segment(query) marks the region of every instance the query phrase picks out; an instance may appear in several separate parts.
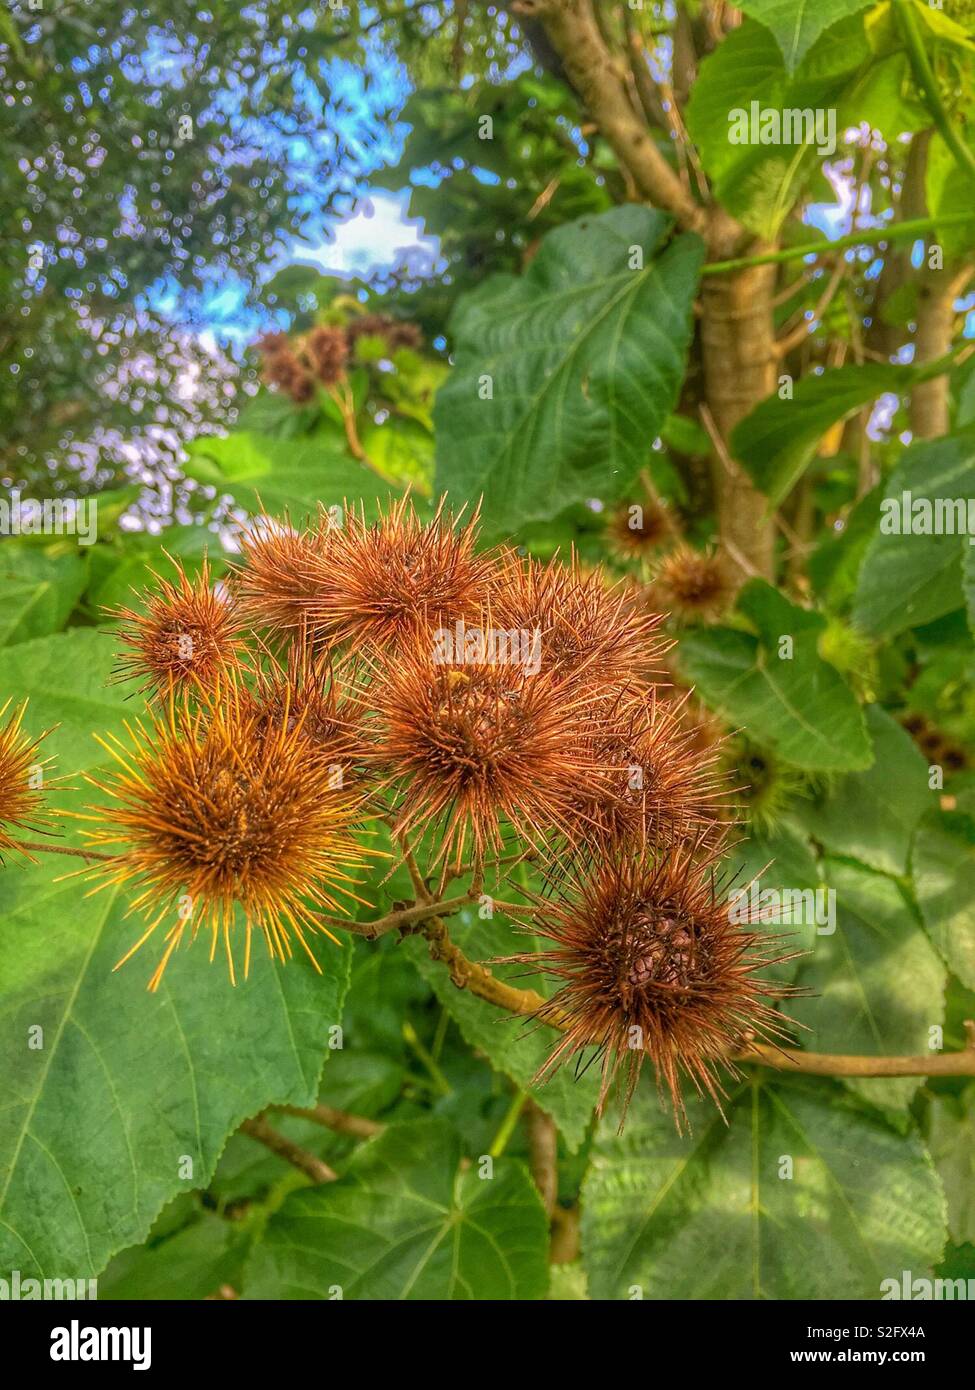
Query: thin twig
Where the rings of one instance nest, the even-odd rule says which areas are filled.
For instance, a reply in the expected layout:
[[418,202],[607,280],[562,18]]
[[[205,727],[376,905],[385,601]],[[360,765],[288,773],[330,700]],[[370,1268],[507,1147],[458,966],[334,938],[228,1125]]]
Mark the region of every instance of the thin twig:
[[321,916],[317,919],[324,925],[342,928],[369,940],[375,940],[392,931],[405,929],[417,925],[434,916],[453,914],[476,899],[476,895],[469,893],[458,897],[436,903],[426,902],[395,910],[382,917],[371,921],[359,922],[349,919]]
[[337,1180],[339,1175],[318,1157],[299,1146],[268,1124],[263,1115],[244,1121],[240,1130],[304,1173],[316,1184]]
[[9,846],[28,852],[34,852],[55,853],[99,861],[112,862],[123,857],[117,854],[108,854],[88,849],[52,844],[44,842],[20,841],[9,841]]
[[377,1121],[323,1104],[318,1104],[308,1109],[291,1105],[275,1105],[270,1108],[276,1111],[316,1123],[334,1132],[362,1139],[367,1139],[382,1133],[387,1126]]

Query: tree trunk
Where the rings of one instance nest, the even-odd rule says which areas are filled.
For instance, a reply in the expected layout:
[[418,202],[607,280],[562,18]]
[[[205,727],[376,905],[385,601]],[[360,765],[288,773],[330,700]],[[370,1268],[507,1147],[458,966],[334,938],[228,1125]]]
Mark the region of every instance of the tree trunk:
[[[934,361],[949,351],[954,334],[955,316],[954,304],[972,275],[972,267],[966,266],[961,268],[936,270],[925,267],[921,272],[918,294],[917,325],[915,339],[915,363]],[[949,379],[945,374],[932,380],[916,385],[912,392],[910,406],[911,429],[915,437],[923,439],[938,437],[949,432]]]
[[[777,383],[772,301],[777,269],[775,265],[750,267],[733,274],[707,277],[701,284],[701,340],[706,402],[718,431],[726,445],[733,427],[775,389]],[[770,580],[774,579],[774,535],[772,522],[766,517],[769,500],[752,485],[727,451],[713,460],[714,485],[721,542],[740,572],[740,580],[758,574]]]

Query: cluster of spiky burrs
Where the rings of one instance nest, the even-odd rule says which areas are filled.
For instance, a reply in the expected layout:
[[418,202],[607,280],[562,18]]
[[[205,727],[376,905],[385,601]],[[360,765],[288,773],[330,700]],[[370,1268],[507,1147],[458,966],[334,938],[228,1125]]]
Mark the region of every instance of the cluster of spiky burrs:
[[[216,586],[207,567],[160,582],[139,606],[118,610],[122,678],[135,679],[148,696],[146,716],[130,724],[128,741],[107,740],[114,770],[91,779],[101,798],[86,813],[95,887],[121,886],[144,923],[130,955],[158,932],[164,944],[149,986],[155,988],[179,943],[203,933],[236,975],[235,943],[242,939],[245,976],[255,932],[278,961],[301,947],[319,967],[310,939],[334,926],[372,854],[370,834],[385,823],[393,847],[407,848],[432,893],[442,894],[449,878],[471,872],[476,882],[500,859],[530,857],[540,877],[520,925],[547,944],[521,953],[519,963],[555,978],[559,987],[544,1012],[564,1029],[544,1072],[571,1056],[600,1058],[603,1099],[618,1078],[627,1100],[647,1057],[679,1116],[681,1078],[718,1097],[718,1069],[745,1039],[778,1036],[777,1014],[764,1000],[783,991],[755,974],[777,958],[771,939],[733,923],[715,868],[727,847],[728,813],[718,750],[688,729],[683,702],[661,681],[668,647],[659,615],[634,602],[631,587],[571,558],[542,563],[508,548],[481,547],[477,515],[451,517],[443,504],[426,518],[405,498],[369,518],[361,508],[322,509],[314,524],[262,523],[243,535],[240,560]],[[23,790],[0,806],[0,821],[23,819],[31,805]],[[29,755],[11,730],[9,765]]]

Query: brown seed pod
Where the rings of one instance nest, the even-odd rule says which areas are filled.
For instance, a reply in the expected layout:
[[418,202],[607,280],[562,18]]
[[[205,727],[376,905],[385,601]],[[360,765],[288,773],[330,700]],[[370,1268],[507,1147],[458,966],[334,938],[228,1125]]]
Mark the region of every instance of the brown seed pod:
[[650,556],[661,546],[673,540],[675,533],[674,522],[667,508],[657,498],[650,498],[640,503],[629,504],[619,507],[610,514],[606,529],[607,540],[612,550],[625,559],[638,560]]
[[727,563],[721,553],[697,551],[685,544],[680,544],[661,563],[653,589],[654,602],[682,622],[714,621],[726,611],[734,596],[734,583]]
[[349,349],[353,351],[358,340],[363,337],[379,337],[385,340],[390,350],[394,351],[402,347],[417,349],[422,345],[422,336],[419,330],[414,324],[392,318],[385,314],[362,314],[350,321],[345,330]]
[[727,803],[732,791],[719,766],[717,748],[703,754],[695,749],[694,734],[682,727],[681,718],[687,695],[677,703],[629,691],[597,701],[587,712],[584,734],[586,769],[577,779],[573,793],[573,847],[586,859],[624,849],[637,853],[647,849],[666,850],[688,839],[714,847],[726,833]]
[[[49,827],[43,797],[44,770],[52,764],[52,758],[40,759],[40,745],[49,730],[34,739],[23,729],[23,719],[28,704],[24,701],[0,728],[0,851],[17,847],[16,840],[9,832],[14,829],[31,834],[45,833]],[[4,719],[11,704],[9,698],[0,709],[0,720]]]
[[307,624],[307,603],[315,594],[320,572],[318,566],[327,553],[329,533],[325,527],[295,531],[286,515],[283,526],[275,522],[242,533],[240,540],[243,564],[233,567],[237,580],[236,595],[242,619],[265,630],[273,639],[291,639]]
[[312,631],[324,633],[331,642],[347,642],[351,648],[388,648],[413,634],[418,625],[434,628],[478,612],[486,594],[492,558],[475,552],[477,511],[463,527],[448,514],[442,501],[430,523],[420,521],[409,499],[404,497],[373,525],[367,525],[362,512],[347,510],[345,526],[333,532],[326,556],[313,566],[314,594],[302,602]]
[[329,386],[333,385],[344,375],[349,351],[345,333],[340,327],[318,326],[310,331],[306,336],[303,343],[304,356],[314,376],[324,385]]
[[546,564],[508,550],[500,563],[492,591],[491,605],[494,619],[502,629],[539,633],[542,670],[563,679],[585,681],[594,691],[650,682],[660,672],[662,656],[671,644],[656,633],[663,617],[639,609],[625,580],[610,586],[601,571],[584,572],[574,554],[567,566],[556,557]]
[[97,826],[86,834],[90,842],[117,855],[88,871],[105,886],[118,885],[134,893],[129,910],[149,919],[147,929],[118,965],[126,961],[162,926],[166,947],[148,986],[155,991],[173,952],[185,936],[194,940],[201,928],[210,935],[210,960],[222,939],[232,982],[236,979],[232,935],[243,929],[245,978],[249,970],[252,931],[262,932],[271,958],[283,961],[292,955],[294,937],[321,972],[305,936],[320,932],[331,936],[319,917],[340,907],[340,894],[353,898],[351,870],[362,863],[367,853],[356,839],[361,804],[346,788],[334,786],[329,766],[285,708],[276,724],[234,683],[228,683],[198,706],[170,697],[163,713],[130,730],[130,747],[115,740],[102,744],[120,766],[104,781],[89,776],[88,781],[110,799],[83,817]]
[[601,1068],[600,1111],[613,1085],[620,1084],[623,1120],[646,1058],[652,1062],[661,1096],[669,1097],[679,1129],[687,1119],[681,1092],[683,1078],[720,1105],[723,1089],[717,1072],[723,1067],[738,1075],[729,1057],[747,1039],[784,1040],[786,1021],[762,999],[777,999],[794,992],[790,986],[756,977],[759,970],[791,959],[796,953],[781,951],[782,939],[735,923],[709,866],[695,863],[693,847],[661,857],[620,855],[603,859],[590,876],[576,880],[566,894],[538,900],[530,931],[554,944],[548,951],[524,953],[509,959],[555,978],[561,985],[540,1014],[558,1021],[565,1031],[535,1078],[541,1081],[574,1056],[580,1064],[588,1051]]
[[141,690],[161,694],[181,686],[208,688],[214,686],[222,674],[239,667],[242,651],[243,620],[227,594],[211,587],[209,564],[204,556],[199,577],[190,580],[179,561],[167,555],[177,572],[175,583],[156,575],[158,590],[147,597],[143,611],[126,608],[107,610],[108,615],[120,620],[119,636],[123,644],[116,670],[118,678],[144,677]]
[[264,335],[258,342],[257,346],[262,358],[261,374],[265,384],[290,396],[296,404],[303,404],[310,400],[314,392],[314,384],[312,376],[302,365],[294,351],[288,336],[280,331]]
[[580,771],[572,762],[584,700],[570,698],[550,675],[527,675],[520,666],[487,663],[437,664],[432,658],[429,634],[416,633],[369,691],[379,715],[375,755],[394,783],[398,817],[397,832],[414,840],[433,829],[440,847],[434,862],[459,866],[468,852],[480,863],[488,851],[500,852],[506,823],[531,844],[538,845],[555,829],[566,830],[570,780]]
[[290,732],[298,728],[330,769],[334,786],[349,787],[361,780],[369,754],[364,733],[364,710],[359,671],[349,662],[337,669],[330,652],[315,649],[302,633],[290,646],[284,666],[272,657],[256,671],[254,696],[259,709],[260,727],[275,737],[283,723]]

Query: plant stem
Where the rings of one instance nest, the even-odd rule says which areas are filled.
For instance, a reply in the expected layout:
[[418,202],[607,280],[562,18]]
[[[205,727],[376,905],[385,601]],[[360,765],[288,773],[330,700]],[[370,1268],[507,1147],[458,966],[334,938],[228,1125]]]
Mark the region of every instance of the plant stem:
[[308,1108],[282,1104],[269,1107],[275,1111],[301,1118],[317,1123],[335,1132],[362,1139],[368,1139],[382,1133],[386,1127],[382,1123],[323,1104]]
[[357,922],[347,919],[322,916],[319,920],[328,926],[336,926],[350,931],[367,939],[374,940],[394,930],[413,926],[440,914],[448,915],[461,909],[473,900],[470,894],[436,903],[422,903],[393,911],[380,918],[365,922]]
[[43,842],[21,841],[10,841],[10,846],[27,852],[39,852],[54,853],[83,858],[87,860],[95,860],[111,862],[123,856],[111,854],[81,848],[51,844]]
[[[820,1053],[755,1044],[742,1049],[728,1058],[734,1063],[755,1063],[778,1070],[819,1075],[869,1077],[898,1076],[975,1076],[975,1025],[966,1024],[969,1044],[959,1052],[916,1056],[882,1057]],[[536,991],[510,986],[499,980],[482,964],[470,961],[449,937],[445,924],[434,919],[427,931],[431,958],[445,962],[454,984],[493,1004],[519,1016],[536,1015],[542,1023],[562,1031],[566,1028],[565,1018]]]
[[547,1214],[551,1219],[556,1206],[558,1194],[558,1136],[555,1121],[534,1102],[530,1101],[525,1113],[525,1119],[529,1145],[530,1169]]
[[918,236],[937,227],[975,222],[975,213],[945,213],[937,217],[926,217],[891,223],[881,227],[864,229],[827,242],[808,243],[754,256],[707,263],[701,268],[702,277],[734,272],[752,266],[783,263],[809,256],[821,257],[845,249]]
[[315,1155],[299,1146],[268,1124],[265,1117],[261,1115],[243,1122],[240,1130],[304,1173],[316,1184],[337,1180],[339,1175]]
[[529,1098],[527,1092],[519,1090],[514,1096],[512,1101],[490,1146],[489,1153],[492,1158],[497,1158],[501,1157],[509,1141],[524,1107]]
[[402,1031],[404,1039],[413,1051],[426,1070],[435,1088],[440,1095],[446,1096],[451,1094],[452,1089],[438,1064],[429,1051],[422,1042],[412,1024],[408,1020],[403,1023]]
[[971,176],[975,177],[975,156],[956,130],[944,106],[912,6],[914,0],[894,0],[894,9],[897,25],[904,40],[912,70],[918,85],[924,93],[932,117],[941,135],[959,163]]

